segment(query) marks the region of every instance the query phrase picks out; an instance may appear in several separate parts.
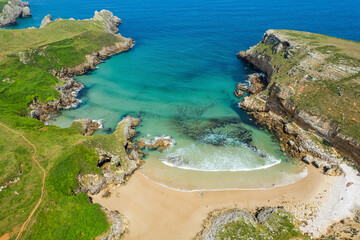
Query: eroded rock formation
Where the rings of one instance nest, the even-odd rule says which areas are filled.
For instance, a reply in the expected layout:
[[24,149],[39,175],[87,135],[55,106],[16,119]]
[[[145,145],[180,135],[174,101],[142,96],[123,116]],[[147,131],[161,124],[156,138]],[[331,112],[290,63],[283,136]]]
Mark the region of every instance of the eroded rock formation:
[[16,23],[16,19],[20,18],[21,17],[27,17],[31,16],[31,12],[29,6],[31,5],[27,2],[23,2],[20,0],[10,0],[4,7],[1,12],[0,15],[0,27],[5,26],[11,25]]

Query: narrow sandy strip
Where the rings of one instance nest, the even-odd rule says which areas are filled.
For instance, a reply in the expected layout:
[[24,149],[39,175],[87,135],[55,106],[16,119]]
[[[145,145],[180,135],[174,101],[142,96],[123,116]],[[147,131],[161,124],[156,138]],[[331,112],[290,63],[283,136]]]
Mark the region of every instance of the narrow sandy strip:
[[38,166],[42,171],[43,173],[42,184],[41,191],[41,195],[37,203],[31,212],[29,216],[23,224],[15,240],[18,240],[21,236],[23,232],[26,228],[32,217],[37,209],[41,203],[43,198],[45,183],[46,173],[44,169],[40,164],[35,157],[37,152],[37,150],[34,144],[31,143],[25,136],[10,128],[1,123],[0,122],[0,126],[1,126],[12,132],[17,135],[21,136],[34,150],[32,157],[32,159]]
[[[268,190],[234,190],[191,192],[178,191],[164,187],[145,177],[138,171],[131,177],[128,183],[124,186],[113,187],[109,189],[112,194],[109,198],[102,198],[102,193],[93,196],[93,201],[102,205],[110,210],[118,210],[129,220],[128,231],[125,235],[124,239],[128,240],[135,239],[159,240],[164,239],[190,240],[201,230],[201,225],[209,212],[215,209],[228,208],[239,208],[247,210],[253,210],[258,207],[267,206],[284,206],[288,210],[293,211],[297,209],[299,205],[311,204],[315,206],[320,205],[326,199],[325,190],[329,188],[335,178],[321,174],[319,170],[309,166],[308,171],[308,176],[293,184]],[[319,194],[323,195],[319,198]]]

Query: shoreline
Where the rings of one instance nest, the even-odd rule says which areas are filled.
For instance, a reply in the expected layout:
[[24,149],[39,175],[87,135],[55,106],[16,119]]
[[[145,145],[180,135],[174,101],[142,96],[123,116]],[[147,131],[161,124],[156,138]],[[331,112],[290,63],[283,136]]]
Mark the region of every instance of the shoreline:
[[[228,190],[185,192],[166,188],[145,177],[138,170],[134,173],[126,184],[121,186],[110,186],[105,190],[96,195],[91,196],[94,203],[98,203],[102,206],[110,210],[118,210],[127,218],[129,223],[127,233],[125,233],[126,239],[192,239],[201,229],[201,224],[207,218],[208,213],[216,209],[230,208],[254,210],[258,207],[269,206],[284,206],[287,211],[293,212],[298,209],[300,205],[308,205],[319,206],[325,201],[326,196],[316,199],[319,194],[322,194],[328,190],[334,181],[335,177],[323,175],[318,169],[310,166],[308,169],[308,176],[293,184],[266,190]],[[106,191],[112,192],[109,198],[103,198],[102,194]],[[297,212],[294,216],[298,218],[305,212]]]

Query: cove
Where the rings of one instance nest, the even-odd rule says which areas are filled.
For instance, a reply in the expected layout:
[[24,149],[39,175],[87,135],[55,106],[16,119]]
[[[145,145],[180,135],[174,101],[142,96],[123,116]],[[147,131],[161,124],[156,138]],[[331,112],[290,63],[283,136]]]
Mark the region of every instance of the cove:
[[[98,70],[75,78],[87,87],[81,93],[82,106],[74,110],[65,111],[52,123],[67,128],[75,119],[88,118],[104,121],[104,128],[114,128],[124,115],[130,115],[142,118],[138,136],[148,139],[164,135],[173,137],[177,143],[172,148],[161,153],[151,151],[141,172],[157,182],[173,188],[189,190],[212,189],[230,189],[269,188],[294,182],[306,174],[305,170],[295,164],[289,163],[277,144],[267,132],[259,129],[253,125],[247,114],[237,108],[238,99],[232,95],[238,81],[246,84],[247,75],[255,71],[235,57],[235,53],[256,43],[267,28],[291,28],[347,37],[354,39],[359,37],[349,32],[345,27],[355,23],[343,22],[344,29],[332,29],[331,20],[327,16],[338,16],[338,21],[347,21],[339,12],[327,15],[326,11],[337,8],[333,6],[341,3],[330,2],[326,7],[326,2],[315,4],[309,1],[283,3],[279,1],[272,2],[272,12],[266,12],[267,2],[207,1],[167,1],[155,0],[144,3],[139,1],[123,2],[114,1],[92,2],[84,5],[85,1],[64,2],[74,6],[65,10],[57,3],[46,3],[46,11],[44,1],[32,1],[33,19],[22,19],[18,27],[39,25],[42,17],[49,12],[55,17],[69,17],[86,18],[91,16],[94,10],[106,8],[124,20],[118,31],[125,36],[134,38],[136,42],[132,50],[113,57],[98,66]],[[316,12],[317,21],[309,20],[308,15]],[[266,23],[263,14],[272,16],[273,21]],[[318,22],[327,22],[329,26],[325,27]],[[101,131],[97,134],[107,134]]]

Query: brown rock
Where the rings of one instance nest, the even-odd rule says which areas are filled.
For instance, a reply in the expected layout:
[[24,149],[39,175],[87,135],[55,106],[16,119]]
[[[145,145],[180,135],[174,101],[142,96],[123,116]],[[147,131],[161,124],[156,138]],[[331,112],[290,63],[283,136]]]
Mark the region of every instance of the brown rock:
[[235,96],[238,97],[243,97],[244,93],[242,90],[236,89],[234,92]]
[[90,119],[83,119],[79,120],[75,120],[74,123],[81,123],[83,127],[83,135],[88,136],[92,135],[95,131],[99,129],[102,126],[96,121],[94,121]]
[[237,88],[238,89],[242,90],[243,91],[247,91],[248,89],[248,88],[244,86],[240,83],[238,83]]

